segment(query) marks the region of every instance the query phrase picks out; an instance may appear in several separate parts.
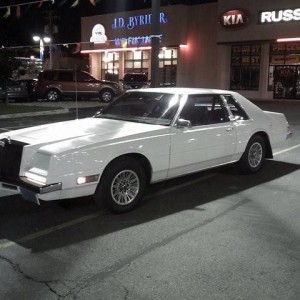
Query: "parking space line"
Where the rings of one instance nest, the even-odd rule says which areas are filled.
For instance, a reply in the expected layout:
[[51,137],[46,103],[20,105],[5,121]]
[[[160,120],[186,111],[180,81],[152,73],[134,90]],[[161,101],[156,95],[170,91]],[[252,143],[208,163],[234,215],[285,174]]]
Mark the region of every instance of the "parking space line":
[[293,146],[289,148],[284,149],[280,151],[273,153],[274,156],[277,155],[290,151],[291,151],[300,147],[300,144]]
[[14,242],[11,241],[0,244],[0,249],[2,249],[10,247],[17,244],[27,242],[47,235],[54,232],[59,231],[84,222],[90,220],[94,219],[102,215],[104,213],[97,213],[92,214],[79,218],[75,219],[71,221],[60,224],[34,233],[23,237],[19,239],[18,239]]
[[[68,222],[63,223],[28,235],[18,239],[15,242],[11,241],[0,243],[0,249],[3,249],[11,247],[15,245],[30,241],[35,239],[40,238],[55,232],[68,228],[86,221],[91,220],[103,215],[103,212],[99,212],[91,214],[73,220]],[[177,190],[186,187],[218,175],[215,173],[212,174],[209,174],[200,178],[195,179],[191,181],[180,184],[173,187],[168,188],[156,193],[150,195],[146,195],[145,198],[148,199],[166,194]]]

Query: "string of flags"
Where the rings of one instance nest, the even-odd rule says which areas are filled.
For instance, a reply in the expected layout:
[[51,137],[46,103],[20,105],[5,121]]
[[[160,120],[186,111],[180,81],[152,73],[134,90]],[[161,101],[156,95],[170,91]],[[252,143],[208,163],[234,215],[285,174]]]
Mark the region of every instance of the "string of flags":
[[[42,7],[43,4],[51,2],[51,4],[55,4],[55,0],[37,0],[33,1],[29,1],[22,3],[9,5],[7,6],[2,6],[1,5],[0,10],[4,9],[5,11],[4,15],[1,17],[5,18],[9,18],[12,14],[12,10],[16,11],[15,12],[15,16],[18,18],[22,17],[21,16],[21,7],[23,6],[27,6],[27,8],[33,5],[37,5],[38,8]],[[58,6],[61,6],[67,3],[70,3],[72,8],[77,7],[80,2],[80,0],[60,0]],[[96,4],[100,2],[102,0],[86,0],[84,1],[88,1],[91,5],[96,6]]]

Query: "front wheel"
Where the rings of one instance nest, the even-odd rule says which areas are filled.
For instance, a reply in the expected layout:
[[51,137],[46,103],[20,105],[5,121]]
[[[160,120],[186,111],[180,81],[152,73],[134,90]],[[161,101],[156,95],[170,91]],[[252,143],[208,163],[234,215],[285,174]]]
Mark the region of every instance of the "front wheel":
[[101,93],[99,95],[100,101],[107,103],[111,102],[113,100],[114,94],[112,90],[108,89],[105,89],[99,92]]
[[130,157],[121,158],[111,163],[107,168],[103,174],[94,196],[96,204],[100,206],[103,204],[110,210],[115,213],[121,213],[129,211],[134,208],[142,197],[144,193],[146,185],[146,176],[143,167],[134,159]]
[[261,136],[257,135],[252,137],[249,141],[244,153],[243,154],[239,162],[239,167],[243,174],[244,173],[254,173],[258,171],[261,167],[264,161],[265,157],[265,144],[264,140]]

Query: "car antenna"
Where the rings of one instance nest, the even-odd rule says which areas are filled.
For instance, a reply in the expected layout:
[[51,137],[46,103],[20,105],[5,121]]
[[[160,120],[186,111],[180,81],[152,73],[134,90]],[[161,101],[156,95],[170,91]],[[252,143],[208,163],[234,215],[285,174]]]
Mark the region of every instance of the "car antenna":
[[77,83],[77,66],[75,63],[75,72],[74,76],[75,82],[75,100],[76,114],[76,118],[78,121],[78,98]]

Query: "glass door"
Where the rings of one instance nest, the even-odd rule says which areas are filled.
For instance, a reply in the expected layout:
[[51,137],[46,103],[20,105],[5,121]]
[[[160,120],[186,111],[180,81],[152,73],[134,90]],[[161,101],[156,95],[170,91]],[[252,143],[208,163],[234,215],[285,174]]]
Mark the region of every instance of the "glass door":
[[299,67],[297,66],[286,65],[284,66],[275,66],[274,75],[274,90],[273,97],[279,99],[295,99],[297,94],[297,85],[299,85],[299,92],[298,96],[300,99],[300,86]]

